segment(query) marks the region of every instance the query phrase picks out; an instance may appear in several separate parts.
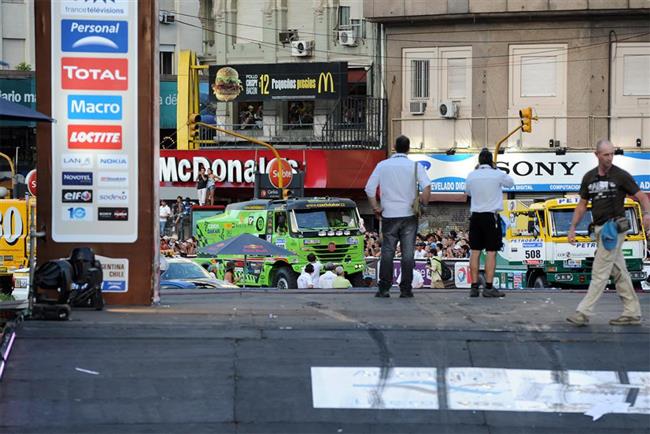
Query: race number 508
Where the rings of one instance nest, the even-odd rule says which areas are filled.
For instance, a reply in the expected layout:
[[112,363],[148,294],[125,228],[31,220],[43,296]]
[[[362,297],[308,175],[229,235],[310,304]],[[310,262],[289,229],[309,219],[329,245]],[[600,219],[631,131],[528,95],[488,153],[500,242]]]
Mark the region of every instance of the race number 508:
[[15,207],[9,207],[3,212],[0,211],[0,239],[4,239],[8,245],[14,245],[20,238],[23,234],[24,227],[21,212]]

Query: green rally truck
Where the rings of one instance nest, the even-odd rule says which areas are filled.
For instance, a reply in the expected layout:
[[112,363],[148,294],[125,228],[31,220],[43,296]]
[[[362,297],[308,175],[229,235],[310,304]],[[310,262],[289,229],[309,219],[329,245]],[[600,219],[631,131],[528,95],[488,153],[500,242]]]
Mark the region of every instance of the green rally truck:
[[297,279],[304,266],[308,263],[307,256],[313,252],[322,264],[329,262],[341,265],[354,286],[362,286],[365,265],[363,236],[360,216],[354,200],[340,198],[292,198],[284,200],[257,199],[228,205],[222,214],[198,220],[194,235],[199,247],[210,245],[246,233],[252,234],[296,254],[284,257],[247,257],[245,264],[243,255],[220,255],[213,257],[197,257],[196,261],[216,274],[217,278],[223,279],[228,261],[235,263],[235,276],[241,279],[237,284],[255,287],[276,287],[280,289],[297,288]]

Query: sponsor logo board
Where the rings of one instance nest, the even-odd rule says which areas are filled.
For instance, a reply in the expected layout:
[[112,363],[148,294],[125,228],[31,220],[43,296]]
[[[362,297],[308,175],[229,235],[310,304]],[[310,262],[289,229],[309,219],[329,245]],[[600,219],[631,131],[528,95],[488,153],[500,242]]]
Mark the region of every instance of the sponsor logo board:
[[115,169],[128,170],[128,155],[124,154],[101,154],[97,156],[98,162],[98,168],[103,169]]
[[101,189],[97,191],[95,196],[97,203],[108,204],[128,204],[129,199],[129,195],[127,190],[117,189]]
[[125,21],[105,21],[95,20],[65,19],[61,21],[61,51],[66,52],[109,53],[128,53],[128,23]]
[[78,153],[66,153],[61,155],[61,169],[92,169],[94,165],[94,157],[92,154]]
[[118,150],[122,149],[122,126],[118,125],[68,125],[67,133],[69,149],[113,149]]
[[98,186],[120,187],[124,187],[128,186],[129,180],[127,172],[100,172],[97,174]]
[[98,207],[98,221],[128,221],[128,208],[124,207]]
[[62,185],[83,185],[88,186],[93,185],[93,172],[62,172]]
[[64,189],[62,192],[62,203],[91,203],[93,200],[93,194],[92,190],[85,189],[83,190],[68,190]]
[[68,95],[68,118],[74,120],[122,120],[122,97],[117,95]]
[[87,58],[63,57],[61,60],[61,85],[63,89],[80,90],[128,90],[128,59],[104,58]]
[[91,206],[73,206],[69,207],[64,207],[61,209],[63,221],[93,221],[93,212],[94,208]]
[[60,12],[62,16],[76,15],[93,17],[116,16],[127,16],[128,12],[128,0],[105,0],[101,1],[91,0],[62,0],[60,4],[61,6]]

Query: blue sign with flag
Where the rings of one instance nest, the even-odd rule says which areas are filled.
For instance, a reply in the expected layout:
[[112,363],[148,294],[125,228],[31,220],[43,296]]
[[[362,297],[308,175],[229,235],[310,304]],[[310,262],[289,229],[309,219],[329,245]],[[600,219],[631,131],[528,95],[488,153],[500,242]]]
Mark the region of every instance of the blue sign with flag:
[[65,19],[61,21],[61,51],[65,52],[120,53],[128,53],[128,21],[122,21],[90,20],[74,19]]
[[68,118],[76,120],[122,120],[122,97],[118,95],[85,95],[78,94],[74,95],[68,95],[67,103],[68,109]]

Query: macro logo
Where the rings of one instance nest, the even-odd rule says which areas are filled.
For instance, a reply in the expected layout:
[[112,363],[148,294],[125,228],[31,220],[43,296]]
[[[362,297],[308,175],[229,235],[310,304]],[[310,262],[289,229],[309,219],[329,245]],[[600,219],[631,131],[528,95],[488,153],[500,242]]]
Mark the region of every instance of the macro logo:
[[98,207],[98,221],[128,221],[128,208],[124,207]]
[[120,150],[122,147],[122,127],[118,125],[68,125],[68,149],[105,149]]
[[128,23],[125,21],[106,21],[65,19],[61,21],[61,51],[66,52],[120,53],[128,53]]
[[110,58],[87,58],[63,57],[61,60],[61,85],[63,89],[80,90],[128,90],[128,59]]
[[120,154],[101,154],[97,156],[98,160],[98,168],[103,169],[113,169],[128,170],[128,155]]
[[126,172],[101,172],[97,175],[98,181],[97,186],[118,187],[127,187],[129,182],[128,173]]
[[94,157],[92,154],[76,153],[66,153],[61,155],[61,168],[66,169],[92,169],[94,165]]
[[72,185],[89,186],[93,184],[93,172],[62,172],[62,185]]
[[68,118],[74,120],[122,120],[122,97],[115,95],[68,95],[67,100],[68,104]]
[[93,201],[93,197],[92,190],[62,190],[62,203],[90,203]]
[[127,205],[129,198],[128,191],[121,189],[106,189],[104,190],[98,190],[96,193],[96,199],[97,203],[108,204],[114,204]]
[[71,207],[64,207],[61,209],[62,213],[62,221],[93,221],[93,206],[73,206]]
[[61,0],[61,15],[77,15],[94,17],[113,16],[127,16],[128,12],[128,0]]

